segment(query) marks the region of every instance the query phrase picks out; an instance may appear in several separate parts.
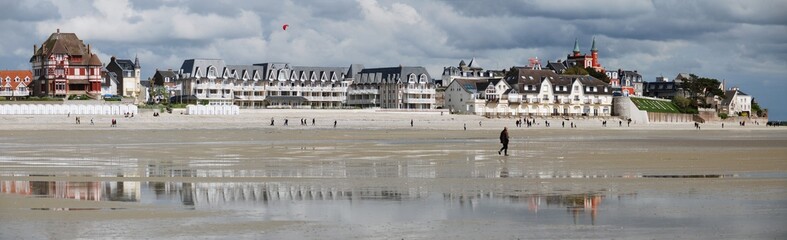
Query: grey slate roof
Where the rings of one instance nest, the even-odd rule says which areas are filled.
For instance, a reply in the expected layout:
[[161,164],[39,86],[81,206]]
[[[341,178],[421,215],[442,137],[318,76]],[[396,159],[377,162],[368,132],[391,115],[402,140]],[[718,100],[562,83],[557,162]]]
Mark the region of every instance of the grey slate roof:
[[212,66],[216,68],[216,72],[217,76],[220,76],[221,72],[226,66],[223,60],[219,59],[188,59],[183,62],[181,69],[186,77],[193,77],[198,74],[203,77],[207,76],[207,71],[208,67]]
[[361,79],[357,79],[360,84],[394,83],[402,82],[403,83],[407,81],[407,77],[410,74],[415,74],[417,79],[422,73],[426,75],[427,80],[431,81],[431,77],[425,68],[420,66],[414,67],[405,67],[401,66],[399,67],[377,68],[369,68],[363,69],[359,74]]

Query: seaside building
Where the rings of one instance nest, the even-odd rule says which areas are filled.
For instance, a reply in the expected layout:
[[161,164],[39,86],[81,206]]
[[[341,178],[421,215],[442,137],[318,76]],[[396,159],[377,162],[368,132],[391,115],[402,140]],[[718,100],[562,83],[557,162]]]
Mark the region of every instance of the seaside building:
[[110,62],[106,66],[107,71],[115,73],[119,80],[118,91],[115,95],[137,98],[140,94],[141,85],[140,84],[140,66],[139,59],[135,58],[133,62],[129,59],[118,59],[112,55]]
[[0,97],[12,98],[25,97],[29,96],[31,91],[30,86],[33,81],[33,73],[29,70],[0,70]]
[[191,59],[184,61],[174,85],[180,85],[182,93],[176,97],[184,101],[194,101],[212,105],[236,105],[246,108],[340,108],[345,105],[347,89],[352,82],[354,69],[359,69],[356,64],[348,68],[340,67],[315,67],[291,66],[287,63],[265,63],[249,65],[226,65],[222,59]]
[[559,75],[551,70],[525,69],[523,68],[518,70],[515,76],[502,80],[468,80],[458,79],[449,84],[446,93],[448,104],[454,113],[466,113],[489,116],[610,116],[612,103],[612,93],[610,85],[590,76],[572,75]]
[[739,90],[739,88],[731,88],[725,92],[725,97],[721,103],[720,107],[719,112],[726,113],[730,116],[751,116],[752,97]]
[[644,88],[644,83],[642,77],[637,70],[629,71],[631,70],[626,70],[618,69],[617,72],[618,81],[620,82],[621,91],[628,95],[633,96],[643,96]]
[[[476,60],[473,58],[468,66],[463,60],[460,60],[458,67],[445,67],[442,76],[443,84],[447,84],[444,94],[443,101],[443,106],[451,112],[464,113],[473,112],[476,107],[481,107],[485,104],[484,101],[485,96],[472,95],[478,89],[485,90],[490,81],[498,81],[503,78],[503,74],[498,74],[494,71],[485,71],[478,65]],[[475,85],[473,87],[464,88],[459,86],[468,84]],[[471,104],[466,102],[470,99],[475,99]]]
[[33,95],[39,96],[64,97],[68,95],[79,95],[86,94],[97,99],[101,91],[101,70],[102,64],[98,56],[91,51],[90,45],[86,45],[73,33],[61,33],[59,29],[42,44],[40,48],[34,45],[33,55],[30,59],[33,75]]
[[401,67],[375,68],[364,68],[355,76],[353,81],[348,90],[347,101],[347,105],[356,107],[367,108],[406,109],[434,109],[436,104],[435,96],[436,92],[435,85],[431,82],[429,74],[424,67]]
[[101,73],[102,73],[101,95],[104,96],[118,95],[118,86],[120,83],[116,74],[113,72],[106,71],[106,69],[102,69]]
[[153,96],[150,96],[150,100],[156,103],[158,103],[162,101],[165,95],[172,97],[173,96],[178,96],[182,95],[182,82],[176,80],[180,79],[181,74],[171,69],[165,70],[159,70],[157,69],[152,78],[151,83],[151,88],[154,88],[154,92],[156,92],[155,88],[161,87],[164,92],[157,93]]

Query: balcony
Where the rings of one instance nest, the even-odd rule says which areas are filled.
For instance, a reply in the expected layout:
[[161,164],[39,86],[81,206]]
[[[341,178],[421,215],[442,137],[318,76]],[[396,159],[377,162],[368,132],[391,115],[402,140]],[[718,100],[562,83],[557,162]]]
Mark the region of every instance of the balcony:
[[30,92],[26,91],[17,91],[3,90],[5,91],[0,91],[0,96],[8,97],[9,96],[28,96]]
[[352,89],[348,91],[348,94],[353,95],[363,95],[374,94],[378,94],[378,89]]
[[436,100],[432,98],[404,98],[403,100],[404,103],[419,104],[435,104]]
[[435,94],[437,90],[433,89],[427,89],[409,88],[405,88],[404,91],[405,94]]
[[379,104],[379,100],[377,99],[355,99],[351,100],[347,100],[347,104],[350,105],[375,105]]

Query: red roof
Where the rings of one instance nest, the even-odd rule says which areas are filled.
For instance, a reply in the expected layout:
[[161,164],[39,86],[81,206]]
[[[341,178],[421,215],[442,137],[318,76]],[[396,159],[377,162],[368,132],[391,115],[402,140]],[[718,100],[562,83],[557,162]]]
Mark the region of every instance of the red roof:
[[[33,73],[29,70],[0,70],[0,87],[5,87],[9,83],[12,89],[16,90],[19,84],[23,84],[26,86],[30,86],[33,80]],[[14,79],[19,78],[18,82]],[[25,81],[26,79],[27,77],[28,81]]]

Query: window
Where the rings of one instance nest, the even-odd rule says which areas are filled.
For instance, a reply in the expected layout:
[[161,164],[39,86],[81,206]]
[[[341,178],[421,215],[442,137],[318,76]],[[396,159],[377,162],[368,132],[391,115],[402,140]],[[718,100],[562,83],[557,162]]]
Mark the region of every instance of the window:
[[207,77],[212,79],[216,78],[216,68],[213,66],[209,66],[208,68]]

